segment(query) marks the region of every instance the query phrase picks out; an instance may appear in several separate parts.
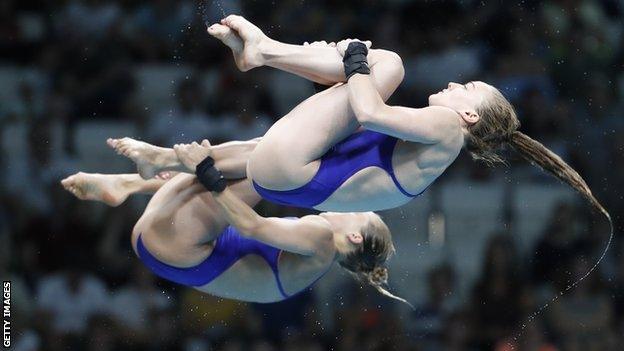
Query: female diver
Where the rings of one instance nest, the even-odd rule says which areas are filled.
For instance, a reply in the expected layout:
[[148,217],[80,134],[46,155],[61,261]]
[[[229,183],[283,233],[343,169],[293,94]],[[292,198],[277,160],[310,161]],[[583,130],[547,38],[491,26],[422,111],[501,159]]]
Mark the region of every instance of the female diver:
[[[495,87],[475,80],[466,84],[449,83],[447,88],[429,97],[429,106],[422,108],[391,106],[384,103],[402,81],[404,72],[400,57],[390,51],[369,49],[370,44],[348,47],[351,40],[342,41],[337,45],[289,45],[270,39],[258,28],[240,16],[232,15],[208,28],[208,32],[231,48],[237,65],[242,72],[265,65],[293,73],[318,83],[334,86],[305,100],[273,125],[263,138],[244,142],[233,142],[213,147],[213,157],[226,177],[233,179],[248,177],[256,190],[263,198],[281,204],[332,211],[371,211],[401,206],[420,194],[455,160],[462,148],[466,148],[473,158],[491,164],[503,161],[496,151],[505,146],[510,146],[525,158],[574,188],[611,221],[609,214],[593,195],[582,177],[559,157],[541,144],[517,130],[520,124],[512,106]],[[138,163],[140,173],[149,178],[162,169],[176,169],[180,165],[173,150],[154,146],[128,138],[108,140],[109,145]]]
[[307,288],[326,273],[335,261],[385,295],[407,303],[384,289],[388,274],[384,264],[394,250],[389,230],[381,218],[372,212],[354,213],[323,213],[297,219],[263,218],[250,208],[260,200],[248,180],[233,181],[227,187],[219,171],[211,165],[210,148],[206,141],[201,146],[197,144],[176,146],[175,153],[191,173],[198,169],[198,176],[179,174],[170,179],[143,179],[137,175],[108,175],[79,173],[62,180],[62,185],[80,199],[101,201],[113,206],[121,204],[129,195],[140,192],[155,193],[133,231],[131,241],[136,254],[153,273],[165,279],[215,295],[239,300],[265,303],[283,300]]

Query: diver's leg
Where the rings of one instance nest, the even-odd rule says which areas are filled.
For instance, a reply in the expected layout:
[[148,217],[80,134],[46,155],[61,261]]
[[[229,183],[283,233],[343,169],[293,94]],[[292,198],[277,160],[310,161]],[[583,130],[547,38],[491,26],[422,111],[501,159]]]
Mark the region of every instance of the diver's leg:
[[90,200],[102,202],[114,207],[123,203],[130,195],[139,193],[148,194],[153,194],[163,185],[167,182],[167,179],[157,178],[146,180],[142,178],[137,174],[95,174],[79,172],[62,180],[61,183],[64,188],[82,200]]
[[[353,133],[360,127],[350,106],[347,85],[336,85],[305,100],[271,127],[252,153],[248,165],[248,176],[265,188],[275,190],[290,190],[301,186],[309,182],[317,171],[319,166],[319,159],[334,145]],[[383,55],[370,62],[371,76],[378,91],[393,92],[403,78],[403,68],[393,55]]]
[[[265,65],[295,74],[320,84],[329,85],[345,81],[344,68],[342,61],[342,57],[335,48],[329,45],[294,45],[282,43],[269,38],[257,27],[241,16],[232,15],[225,18],[221,24],[216,24],[208,28],[208,33],[222,41],[231,48],[236,62],[240,69],[245,71],[254,67]],[[370,49],[368,59],[371,65],[376,61],[392,59],[398,66],[402,64],[399,56],[389,51],[376,49]],[[385,101],[392,94],[399,84],[393,85],[382,85],[378,86],[380,94]]]
[[[164,185],[152,198],[142,216],[137,222],[133,231],[133,243],[140,233],[142,239],[156,257],[168,263],[178,265],[192,265],[197,263],[198,258],[205,257],[206,245],[216,238],[228,224],[220,214],[220,209],[213,199],[211,194],[196,180],[195,176],[188,174],[179,174]],[[251,186],[248,180],[231,181],[229,187],[234,193],[249,205],[254,206],[260,199]]]
[[[167,148],[155,146],[147,143],[130,138],[125,138],[117,139],[109,138],[107,141],[108,145],[113,148],[119,153],[133,160],[137,165],[138,170],[142,177],[148,179],[162,171],[171,170],[188,173],[189,171],[181,164],[172,148]],[[246,178],[246,170],[247,162],[251,153],[255,148],[261,138],[257,138],[247,141],[232,141],[217,145],[211,146],[212,156],[215,160],[216,167],[221,170],[227,179],[241,179]]]
[[[291,189],[307,183],[315,173],[318,165],[316,161],[331,147],[355,131],[359,126],[349,105],[348,92],[346,85],[332,87],[309,98],[300,104],[273,126],[262,139],[255,139],[245,142],[232,142],[221,145],[213,146],[213,157],[217,161],[216,166],[223,171],[227,179],[246,177],[245,166],[253,173],[254,179],[261,185],[270,189],[279,190]],[[156,147],[146,143],[128,138],[121,139],[109,139],[108,144],[119,152],[133,159],[138,165],[142,175],[152,175],[163,169],[174,169],[188,173],[178,161],[173,149]],[[395,59],[393,55],[381,55],[370,63],[371,75],[379,91],[393,91],[403,78],[403,67]]]

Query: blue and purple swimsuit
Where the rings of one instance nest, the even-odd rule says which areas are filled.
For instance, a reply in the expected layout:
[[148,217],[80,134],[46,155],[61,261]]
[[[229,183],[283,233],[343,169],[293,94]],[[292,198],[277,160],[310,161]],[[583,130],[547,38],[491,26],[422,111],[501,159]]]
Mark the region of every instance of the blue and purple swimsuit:
[[225,272],[239,260],[250,254],[258,255],[266,261],[274,275],[277,287],[284,299],[291,297],[284,290],[279,274],[278,265],[281,250],[252,239],[244,238],[233,226],[228,226],[216,239],[215,245],[211,253],[204,261],[193,267],[181,268],[169,265],[160,261],[148,251],[139,235],[137,242],[137,253],[140,259],[153,273],[162,278],[186,286],[199,287],[208,284]]
[[381,133],[367,130],[351,135],[331,148],[321,159],[321,163],[318,171],[312,180],[306,184],[296,189],[280,191],[267,189],[253,181],[254,189],[265,199],[278,204],[308,208],[313,208],[326,200],[345,182],[356,173],[367,167],[378,167],[384,170],[389,174],[398,190],[403,194],[409,197],[416,197],[423,193],[411,194],[402,187],[395,176],[392,164],[393,152],[398,139]]

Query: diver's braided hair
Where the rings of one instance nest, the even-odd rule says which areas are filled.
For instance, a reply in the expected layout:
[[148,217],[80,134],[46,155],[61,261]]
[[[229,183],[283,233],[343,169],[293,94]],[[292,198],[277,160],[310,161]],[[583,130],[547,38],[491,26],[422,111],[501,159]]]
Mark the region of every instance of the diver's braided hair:
[[483,161],[490,165],[500,162],[505,162],[498,152],[503,146],[508,145],[518,153],[521,157],[570,186],[582,195],[592,206],[606,217],[610,226],[610,235],[609,240],[601,256],[593,267],[580,279],[566,288],[566,292],[574,287],[594,271],[605,255],[612,241],[613,235],[613,224],[610,214],[595,197],[587,184],[577,171],[572,168],[562,159],[542,144],[518,130],[520,123],[512,105],[498,90],[494,90],[493,95],[487,102],[478,107],[476,111],[480,118],[478,122],[468,127],[469,132],[466,138],[466,148],[474,159]]
[[379,292],[383,295],[402,302],[414,308],[408,301],[391,293],[384,287],[388,281],[388,269],[384,266],[389,257],[395,252],[390,236],[390,232],[388,228],[379,217],[379,220],[368,224],[362,231],[363,240],[359,247],[347,254],[344,258],[339,261],[340,265],[355,276],[357,280],[371,285]]
[[364,274],[369,284],[373,286],[377,291],[383,295],[402,302],[414,309],[414,306],[405,299],[397,296],[391,293],[383,287],[388,284],[388,271],[387,267],[376,267],[371,271]]
[[604,215],[612,226],[611,216],[594,196],[586,183],[578,173],[557,155],[551,151],[542,144],[519,131],[520,123],[512,105],[498,90],[494,90],[493,95],[487,102],[478,107],[476,111],[480,118],[478,122],[468,127],[469,132],[466,138],[466,148],[474,159],[483,161],[490,165],[505,161],[497,152],[505,145],[509,145],[526,160],[554,176],[561,181],[569,185],[577,191],[596,209]]

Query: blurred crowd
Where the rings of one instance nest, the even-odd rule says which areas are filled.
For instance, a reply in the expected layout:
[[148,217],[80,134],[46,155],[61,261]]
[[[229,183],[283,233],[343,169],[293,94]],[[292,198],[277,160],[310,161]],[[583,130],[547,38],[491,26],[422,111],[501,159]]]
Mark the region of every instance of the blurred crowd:
[[[22,351],[46,350],[187,350],[379,350],[470,351],[474,350],[605,351],[621,349],[624,339],[624,244],[618,237],[597,271],[557,300],[550,300],[591,268],[606,243],[608,231],[603,219],[583,205],[562,203],[555,207],[541,239],[527,255],[516,248],[513,229],[494,234],[488,242],[480,276],[463,295],[457,292],[459,278],[452,260],[432,268],[425,282],[429,293],[413,313],[349,279],[334,288],[331,301],[321,300],[313,289],[284,303],[261,305],[218,299],[155,279],[134,257],[127,239],[146,199],[141,198],[114,209],[72,199],[58,184],[58,180],[82,168],[76,133],[84,123],[123,123],[132,125],[136,137],[161,146],[206,138],[214,142],[247,139],[260,136],[282,115],[313,90],[311,83],[275,75],[267,68],[243,74],[235,70],[230,52],[204,32],[207,25],[230,13],[242,13],[273,38],[290,43],[358,37],[373,40],[373,46],[394,50],[403,58],[407,76],[390,103],[415,107],[424,106],[428,95],[445,87],[448,81],[484,80],[500,88],[516,106],[525,133],[543,142],[577,169],[613,216],[617,234],[623,228],[624,150],[624,5],[619,0],[437,1],[305,1],[78,0],[32,1],[3,0],[0,4],[0,76],[3,86],[0,98],[0,270],[3,280],[12,280],[14,349]],[[155,88],[140,78],[146,67],[169,67],[187,72],[178,80],[151,83],[171,86],[170,104],[145,104],[145,92]],[[462,156],[437,183],[490,180],[498,174]],[[545,182],[548,178],[511,154],[505,173],[523,182]],[[281,216],[284,210],[264,203],[262,212]],[[107,173],[107,163],[102,163],[99,171]],[[545,302],[550,307],[534,315]],[[13,75],[17,84],[4,84]]]

